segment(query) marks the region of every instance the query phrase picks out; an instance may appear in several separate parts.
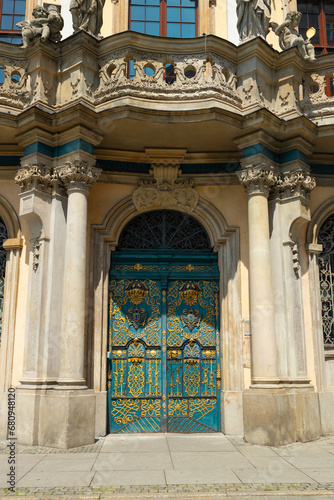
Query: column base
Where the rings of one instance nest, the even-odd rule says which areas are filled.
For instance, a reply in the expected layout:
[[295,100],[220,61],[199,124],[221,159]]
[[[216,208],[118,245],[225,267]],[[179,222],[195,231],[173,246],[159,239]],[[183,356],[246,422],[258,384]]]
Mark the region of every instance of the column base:
[[223,433],[227,435],[240,436],[244,436],[243,421],[243,391],[222,391],[221,394],[222,422],[221,429]]
[[243,395],[244,405],[244,435],[247,442],[255,444],[273,446],[279,446],[299,441],[304,442],[316,440],[321,436],[320,414],[319,407],[318,396],[310,387],[306,389],[296,388],[269,389],[259,388],[253,388],[245,390]]
[[28,389],[18,387],[16,392],[17,398],[16,412],[17,418],[17,434],[18,443],[30,446],[45,446],[66,449],[95,443],[95,394],[93,390],[80,390],[68,391]]

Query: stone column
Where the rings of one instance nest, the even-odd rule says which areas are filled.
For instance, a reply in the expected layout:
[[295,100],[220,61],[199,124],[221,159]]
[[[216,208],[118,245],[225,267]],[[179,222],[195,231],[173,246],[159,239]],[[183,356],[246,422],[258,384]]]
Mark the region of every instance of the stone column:
[[77,388],[81,389],[85,388],[84,371],[84,338],[85,334],[86,288],[87,234],[87,201],[89,190],[98,177],[101,171],[87,162],[77,160],[72,163],[68,162],[64,167],[57,167],[56,172],[67,188],[68,194],[67,220],[65,253],[63,302],[62,317],[62,329],[60,353],[60,369],[58,381],[59,388],[69,389]]
[[252,384],[272,384],[278,382],[277,371],[276,346],[275,335],[275,321],[272,282],[270,249],[269,232],[268,199],[269,191],[276,181],[276,175],[272,167],[268,167],[264,164],[255,167],[249,166],[238,173],[240,182],[247,189],[248,197],[249,258],[250,290],[250,312],[252,343]]

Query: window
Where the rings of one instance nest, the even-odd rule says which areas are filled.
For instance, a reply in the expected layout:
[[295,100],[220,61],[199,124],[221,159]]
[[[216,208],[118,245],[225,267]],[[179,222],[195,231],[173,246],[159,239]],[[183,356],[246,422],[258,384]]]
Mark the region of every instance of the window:
[[318,241],[323,247],[323,252],[318,256],[320,287],[320,293],[322,313],[322,322],[324,341],[325,347],[334,347],[334,215],[331,215],[323,224],[319,230]]
[[7,253],[3,246],[4,241],[8,239],[7,230],[5,224],[2,218],[0,216],[0,343],[1,341],[2,324],[3,308],[4,302],[5,280],[5,273],[6,269]]
[[182,38],[191,38],[197,36],[197,0],[131,0],[129,14],[129,29],[138,32],[152,35]]
[[312,42],[315,47],[316,54],[325,54],[329,52],[334,52],[334,4],[333,0],[304,0],[300,1],[298,0],[298,11],[302,12],[302,17],[299,28],[300,33],[306,38],[306,32],[308,28],[313,27],[316,29],[316,33],[312,40]]
[[15,24],[24,20],[25,16],[26,0],[0,0],[0,40],[5,41],[11,43],[22,43],[21,34],[21,30]]

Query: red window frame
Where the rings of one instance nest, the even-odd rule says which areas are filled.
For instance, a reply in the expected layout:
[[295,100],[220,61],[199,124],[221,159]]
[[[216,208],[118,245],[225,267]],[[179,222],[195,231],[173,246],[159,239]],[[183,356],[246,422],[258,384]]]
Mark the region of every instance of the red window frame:
[[[334,41],[332,44],[328,43],[327,36],[326,17],[324,0],[306,0],[307,4],[306,11],[298,7],[297,7],[300,12],[306,17],[307,27],[306,29],[311,28],[312,24],[308,18],[312,15],[318,15],[318,19],[319,29],[318,27],[319,35],[319,43],[313,43],[315,49],[318,49],[318,53],[325,54],[330,52],[334,52]],[[319,14],[317,14],[310,11],[312,9],[307,9],[312,5],[318,5]],[[306,31],[304,27],[301,32]]]
[[[21,30],[19,29],[13,30],[15,29],[2,29],[0,28],[0,37],[7,37],[9,42],[12,42],[12,38],[20,39],[21,42]],[[0,26],[1,26],[2,17],[3,13],[2,14],[3,8],[3,4],[4,0],[0,0]],[[4,15],[9,16],[11,15],[12,19],[12,25],[13,25],[15,13],[14,14],[15,0],[14,1],[13,10],[13,14],[6,14]],[[22,14],[18,14],[22,16],[24,15]],[[26,7],[26,3],[25,1],[25,5]]]
[[[162,36],[167,37],[167,1],[165,0],[160,0],[160,17],[159,36]],[[195,13],[195,37],[198,37],[198,0],[192,0],[194,1]],[[129,0],[128,24],[129,29],[131,29],[131,8],[132,4],[131,0]]]

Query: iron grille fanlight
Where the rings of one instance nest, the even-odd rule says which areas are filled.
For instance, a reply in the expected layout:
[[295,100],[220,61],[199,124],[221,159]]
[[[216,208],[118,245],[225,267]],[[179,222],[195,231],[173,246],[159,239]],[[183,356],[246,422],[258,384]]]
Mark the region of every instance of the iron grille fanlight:
[[144,213],[137,216],[129,222],[122,232],[119,240],[118,249],[123,250],[191,250],[210,251],[211,247],[210,240],[205,230],[199,222],[193,217],[187,214],[181,212],[169,210],[157,210]]

